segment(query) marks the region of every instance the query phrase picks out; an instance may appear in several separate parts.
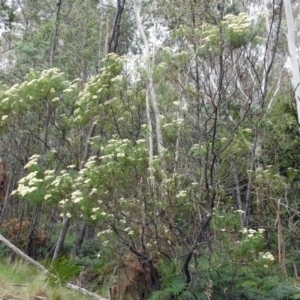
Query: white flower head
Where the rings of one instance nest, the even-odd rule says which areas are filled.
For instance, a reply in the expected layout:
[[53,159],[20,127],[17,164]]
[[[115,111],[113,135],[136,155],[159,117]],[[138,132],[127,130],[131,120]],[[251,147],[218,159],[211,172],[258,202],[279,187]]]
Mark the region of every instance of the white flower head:
[[273,255],[269,252],[267,252],[263,254],[262,257],[262,258],[270,261],[274,261],[275,259]]
[[257,230],[259,234],[263,234],[265,231],[265,229],[264,228],[260,228]]

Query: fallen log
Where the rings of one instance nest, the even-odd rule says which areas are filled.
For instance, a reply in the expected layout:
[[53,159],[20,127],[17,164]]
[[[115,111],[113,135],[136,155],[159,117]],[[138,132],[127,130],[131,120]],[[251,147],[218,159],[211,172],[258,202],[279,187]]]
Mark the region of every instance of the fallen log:
[[[0,234],[0,241],[1,241],[9,248],[15,253],[23,259],[43,272],[44,275],[49,276],[57,277],[48,270],[41,264],[36,261],[27,255],[14,245],[8,240],[5,237]],[[87,290],[79,286],[75,285],[71,283],[66,283],[66,287],[82,294],[91,298],[91,299],[98,300],[109,300]]]
[[66,286],[68,288],[75,291],[79,292],[84,295],[91,297],[92,299],[99,300],[108,300],[110,299],[104,298],[102,297],[97,295],[97,294],[91,292],[77,285],[75,285],[71,283],[67,283]]
[[23,259],[37,268],[42,271],[43,271],[44,274],[48,276],[50,273],[45,267],[27,255],[14,245],[8,240],[0,234],[0,241],[1,241],[9,248],[15,253]]

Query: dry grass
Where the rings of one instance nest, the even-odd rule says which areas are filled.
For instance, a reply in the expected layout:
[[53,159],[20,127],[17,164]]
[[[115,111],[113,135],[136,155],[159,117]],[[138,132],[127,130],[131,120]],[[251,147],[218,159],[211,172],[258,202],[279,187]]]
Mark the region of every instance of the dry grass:
[[87,298],[75,292],[69,290],[59,285],[53,287],[48,284],[45,276],[43,275],[37,270],[25,263],[18,261],[10,265],[6,261],[0,260],[0,300],[5,299],[10,300],[14,299],[31,300],[67,300],[71,299],[86,300]]

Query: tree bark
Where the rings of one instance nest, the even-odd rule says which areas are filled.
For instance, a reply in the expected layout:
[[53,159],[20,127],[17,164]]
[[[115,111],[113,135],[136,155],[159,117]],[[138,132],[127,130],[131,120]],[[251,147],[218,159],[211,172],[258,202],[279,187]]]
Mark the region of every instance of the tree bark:
[[[5,217],[7,209],[9,204],[10,196],[10,188],[11,178],[8,182],[8,186],[7,186],[5,198],[1,214],[0,219],[0,228],[1,226],[1,225]],[[14,187],[15,181],[14,179],[12,186],[13,187]]]
[[109,299],[101,297],[101,296],[96,295],[96,294],[89,291],[79,286],[69,283],[68,284],[67,282],[66,287],[70,289],[81,293],[82,294],[92,298],[92,299],[99,300],[109,300]]
[[299,128],[300,130],[300,125],[299,127],[300,121],[300,74],[298,61],[297,56],[297,51],[295,41],[295,28],[292,9],[291,1],[289,0],[284,0],[285,9],[287,22],[287,27],[288,31],[287,33],[288,45],[290,56],[292,70],[292,74],[293,78],[292,77],[293,84],[296,100],[297,105],[298,123]]
[[83,242],[84,238],[86,234],[87,228],[87,224],[85,223],[81,225],[80,231],[78,236],[76,240],[73,252],[75,256],[78,256]]
[[59,22],[60,12],[62,1],[63,0],[58,0],[57,3],[57,8],[55,24],[52,40],[51,50],[50,57],[50,68],[53,68],[54,64],[55,53],[56,47],[57,38],[58,34],[58,30]]
[[71,219],[68,217],[64,217],[63,222],[63,227],[60,233],[55,249],[52,259],[53,260],[57,259],[59,254],[60,253],[63,246],[64,242],[67,232],[68,228],[69,228],[70,222]]
[[29,232],[28,232],[26,249],[25,253],[30,256],[32,256],[34,252],[34,248],[33,250],[34,244],[34,239],[36,228],[38,224],[38,219],[42,209],[42,204],[40,204],[36,207],[33,220],[31,223]]
[[[163,140],[160,121],[160,113],[157,101],[156,93],[153,81],[153,70],[152,66],[153,62],[153,58],[151,63],[150,58],[150,56],[149,43],[144,31],[142,24],[142,20],[140,14],[140,10],[139,5],[137,0],[135,0],[134,3],[135,7],[135,11],[137,26],[140,35],[142,40],[145,47],[146,61],[146,68],[148,79],[148,86],[147,93],[149,93],[149,98],[150,98],[154,113],[155,117],[156,125],[156,135],[157,141],[158,155],[161,157],[163,146]],[[154,54],[153,52],[153,56],[154,58]]]
[[125,0],[118,0],[117,3],[117,8],[113,27],[111,31],[106,52],[108,52],[105,54],[112,53],[110,52],[116,53],[117,48],[120,34],[120,27],[121,19],[125,4]]

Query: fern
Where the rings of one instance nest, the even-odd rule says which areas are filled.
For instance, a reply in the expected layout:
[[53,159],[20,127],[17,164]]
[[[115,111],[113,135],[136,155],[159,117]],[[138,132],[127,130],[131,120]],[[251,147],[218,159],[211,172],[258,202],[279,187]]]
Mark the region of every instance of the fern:
[[56,276],[53,277],[49,276],[48,280],[50,284],[54,284],[55,285],[57,284],[57,280],[59,280],[60,284],[62,284],[68,281],[80,273],[80,267],[79,267],[72,263],[70,261],[68,258],[61,258],[56,260],[55,260],[50,267],[50,272]]
[[169,283],[170,284],[161,290],[153,292],[150,297],[149,300],[167,300],[171,299],[186,300],[190,300],[201,299],[192,292],[187,289],[187,285],[183,279],[181,278],[172,278],[172,281]]
[[151,294],[149,300],[169,300],[171,295],[170,295],[168,291],[164,290],[158,290],[160,291],[156,291]]
[[179,278],[175,278],[171,283],[166,289],[171,295],[176,297],[180,295],[186,288],[187,286],[185,282],[181,279]]

